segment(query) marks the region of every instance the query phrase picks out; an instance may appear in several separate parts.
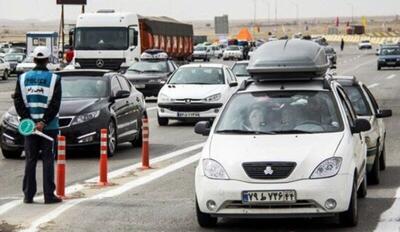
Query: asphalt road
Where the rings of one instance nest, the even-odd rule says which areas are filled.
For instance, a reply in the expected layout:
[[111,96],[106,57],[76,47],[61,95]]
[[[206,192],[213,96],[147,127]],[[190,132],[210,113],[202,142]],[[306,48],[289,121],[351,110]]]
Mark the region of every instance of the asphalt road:
[[[204,231],[196,223],[194,203],[194,171],[198,152],[201,145],[193,146],[204,142],[206,138],[193,133],[193,124],[175,122],[167,127],[158,127],[156,120],[155,102],[151,101],[147,103],[150,119],[150,149],[152,158],[156,158],[152,170],[143,171],[134,167],[128,168],[122,176],[111,180],[113,186],[100,188],[91,183],[98,174],[98,158],[96,154],[76,154],[68,156],[67,169],[67,183],[70,187],[68,195],[73,199],[66,200],[63,204],[53,206],[43,205],[40,198],[35,205],[20,205],[22,194],[21,187],[24,161],[0,159],[0,231],[27,229],[46,231]],[[381,175],[381,184],[377,186],[369,186],[367,199],[359,199],[359,210],[360,214],[359,225],[355,228],[342,228],[332,219],[250,220],[224,220],[219,223],[217,228],[209,231],[353,231],[400,231],[400,160],[397,152],[400,148],[400,126],[399,122],[400,108],[400,70],[391,70],[376,71],[376,57],[373,51],[358,51],[354,46],[346,48],[344,52],[338,52],[338,74],[354,75],[372,89],[382,109],[389,108],[393,110],[393,117],[386,120],[387,132],[387,160],[388,168]],[[116,155],[108,161],[110,170],[117,170],[140,162],[140,149],[134,149],[128,144],[122,144]],[[15,84],[15,77],[6,82],[0,82],[0,115],[11,105],[10,96]],[[41,190],[41,165],[38,165],[38,190]]]

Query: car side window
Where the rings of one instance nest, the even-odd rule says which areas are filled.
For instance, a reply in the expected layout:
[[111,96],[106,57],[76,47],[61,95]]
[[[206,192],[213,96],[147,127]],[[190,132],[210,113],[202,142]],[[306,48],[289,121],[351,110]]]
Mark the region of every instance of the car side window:
[[168,61],[169,71],[170,72],[174,72],[175,68],[175,67],[172,62]]
[[350,127],[351,127],[355,126],[356,115],[352,107],[350,102],[347,97],[344,91],[340,89],[338,89],[338,93],[342,104],[344,108],[346,116],[349,122]]
[[131,90],[131,86],[130,85],[124,77],[118,76],[118,79],[121,85],[123,91],[124,90],[129,91]]
[[379,107],[377,103],[375,98],[370,91],[364,84],[363,86],[362,86],[364,90],[367,94],[369,98],[370,99],[374,109],[373,109],[376,115],[377,112],[378,114]]
[[114,76],[111,80],[111,91],[112,95],[114,95],[115,97],[115,95],[118,91],[122,90],[121,86],[117,78],[117,76]]

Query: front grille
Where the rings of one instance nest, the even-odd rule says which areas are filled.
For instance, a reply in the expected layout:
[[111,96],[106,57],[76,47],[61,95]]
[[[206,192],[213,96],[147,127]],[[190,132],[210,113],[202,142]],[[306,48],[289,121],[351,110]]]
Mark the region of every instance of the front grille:
[[266,203],[254,204],[243,204],[242,201],[233,201],[225,202],[223,208],[228,209],[252,209],[250,208],[257,209],[278,209],[299,208],[319,208],[318,204],[313,201],[307,200],[298,200],[294,203],[274,203],[270,204]]
[[257,179],[282,179],[286,178],[291,174],[294,169],[296,165],[296,163],[292,162],[251,162],[249,163],[243,163],[242,165],[246,173],[250,178]]
[[[125,62],[125,59],[75,59],[75,63],[79,63],[81,69],[104,69],[115,70],[119,70],[121,66],[121,64]],[[103,64],[102,66],[98,66],[99,63]]]
[[390,59],[386,59],[386,62],[396,62],[398,60],[396,59],[392,59],[394,58]]
[[68,127],[70,124],[72,120],[72,118],[59,118],[59,126],[62,127]]
[[179,112],[200,112],[207,111],[211,109],[223,107],[221,103],[186,103],[188,104],[182,103],[172,103],[170,104],[159,104],[159,107],[168,109],[172,111]]

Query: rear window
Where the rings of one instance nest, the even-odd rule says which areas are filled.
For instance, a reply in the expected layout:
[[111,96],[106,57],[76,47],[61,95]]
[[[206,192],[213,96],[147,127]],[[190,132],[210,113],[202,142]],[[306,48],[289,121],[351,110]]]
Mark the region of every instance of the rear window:
[[354,109],[359,116],[370,116],[373,114],[372,113],[367,101],[360,88],[356,86],[346,86],[348,87],[344,87],[344,89],[350,100],[352,104]]

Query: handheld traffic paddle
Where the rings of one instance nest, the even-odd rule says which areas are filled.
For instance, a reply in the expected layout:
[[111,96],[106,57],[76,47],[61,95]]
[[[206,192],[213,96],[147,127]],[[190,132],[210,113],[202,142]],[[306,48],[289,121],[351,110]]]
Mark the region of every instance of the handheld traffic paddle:
[[36,126],[34,121],[30,119],[25,119],[21,121],[18,127],[18,130],[21,135],[26,136],[33,135],[37,135],[42,137],[52,142],[54,142],[53,138],[37,130],[36,131]]

